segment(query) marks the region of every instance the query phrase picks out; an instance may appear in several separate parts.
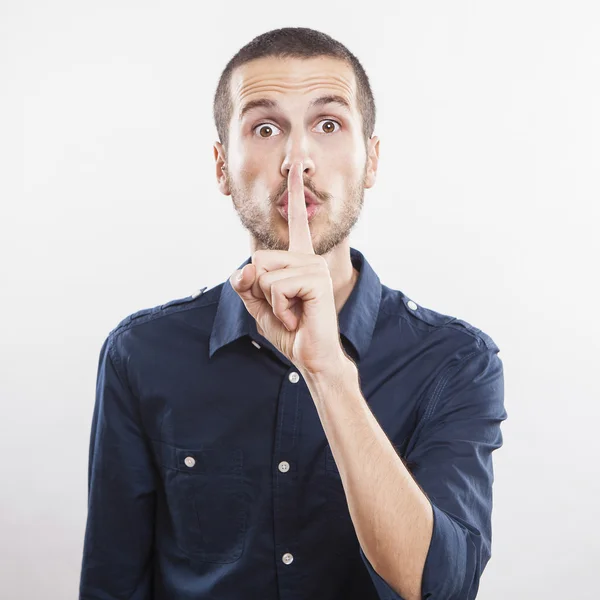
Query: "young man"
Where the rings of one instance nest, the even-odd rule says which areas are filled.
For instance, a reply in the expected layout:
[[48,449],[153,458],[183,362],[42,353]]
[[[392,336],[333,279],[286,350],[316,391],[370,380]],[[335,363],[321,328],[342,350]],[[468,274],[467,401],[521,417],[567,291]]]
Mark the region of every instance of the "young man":
[[380,140],[374,135],[375,107],[367,76],[355,57],[329,36],[306,28],[285,28],[261,35],[239,51],[223,72],[215,96],[214,115],[220,141],[214,147],[219,190],[229,196],[250,237],[251,255],[222,285],[126,317],[108,336],[101,349],[90,448],[89,505],[80,588],[81,600],[319,599],[326,600],[404,599],[469,600],[475,598],[482,573],[491,555],[492,451],[502,446],[501,422],[507,418],[503,396],[503,369],[496,345],[488,335],[464,321],[422,308],[401,292],[383,285],[361,252],[349,246],[348,234],[360,215],[365,189],[375,185]]

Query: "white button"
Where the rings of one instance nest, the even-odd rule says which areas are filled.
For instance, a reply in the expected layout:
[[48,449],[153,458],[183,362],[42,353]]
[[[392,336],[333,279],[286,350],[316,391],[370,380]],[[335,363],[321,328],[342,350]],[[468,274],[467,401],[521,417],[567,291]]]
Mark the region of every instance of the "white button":
[[193,457],[189,456],[187,457],[186,457],[184,461],[186,465],[186,466],[190,467],[190,468],[194,466],[196,461],[195,460]]
[[409,300],[407,304],[410,309],[415,310],[419,307],[417,305],[414,301],[410,300]]
[[281,462],[280,462],[278,467],[280,471],[284,473],[288,471],[290,467],[288,462],[287,461],[283,461]]
[[291,553],[287,553],[283,555],[282,560],[286,565],[288,565],[292,562],[294,558],[292,554]]
[[297,383],[298,382],[300,378],[298,373],[296,372],[292,372],[291,374],[290,372],[289,378],[290,382],[295,383]]
[[194,291],[191,296],[192,298],[193,299],[197,298],[202,292],[199,288],[198,290]]

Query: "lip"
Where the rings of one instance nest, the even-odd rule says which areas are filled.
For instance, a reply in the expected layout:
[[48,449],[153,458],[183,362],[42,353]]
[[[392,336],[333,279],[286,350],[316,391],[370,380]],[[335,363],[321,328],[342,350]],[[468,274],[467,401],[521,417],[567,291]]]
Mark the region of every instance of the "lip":
[[[311,205],[311,204],[320,205],[321,203],[310,191],[305,188],[304,192],[305,198],[305,203]],[[288,191],[287,190],[282,194],[276,206],[280,207],[288,204]]]
[[[306,207],[307,213],[307,218],[309,223],[319,214],[321,209],[321,205],[311,203]],[[288,221],[288,204],[286,203],[282,205],[278,205],[278,210],[284,220]]]

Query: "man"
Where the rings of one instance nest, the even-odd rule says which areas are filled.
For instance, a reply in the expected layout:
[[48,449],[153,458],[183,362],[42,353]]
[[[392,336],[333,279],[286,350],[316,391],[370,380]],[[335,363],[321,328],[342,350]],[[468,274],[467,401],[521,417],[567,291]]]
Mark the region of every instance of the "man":
[[346,48],[328,36],[310,29],[285,28],[256,37],[233,58],[224,71],[215,96],[215,120],[220,140],[214,147],[219,190],[229,196],[250,236],[252,254],[223,284],[129,316],[110,333],[101,349],[90,447],[89,500],[80,589],[81,600],[319,599],[324,600],[406,599],[467,600],[475,598],[482,573],[491,555],[492,451],[502,446],[500,423],[507,418],[503,400],[503,369],[496,345],[488,335],[464,321],[422,308],[401,292],[383,285],[360,251],[349,247],[348,236],[360,213],[365,189],[375,185],[380,141],[372,135],[376,110],[366,74]]

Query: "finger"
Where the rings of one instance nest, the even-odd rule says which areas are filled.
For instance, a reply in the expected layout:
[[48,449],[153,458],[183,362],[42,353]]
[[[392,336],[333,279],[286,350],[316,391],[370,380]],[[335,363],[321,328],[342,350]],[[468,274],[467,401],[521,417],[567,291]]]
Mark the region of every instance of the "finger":
[[274,294],[272,301],[273,302],[272,306],[274,315],[280,320],[287,330],[291,332],[296,330],[299,322],[299,317],[296,313],[298,309],[294,310],[290,300],[284,294]]
[[[255,271],[254,266],[250,262],[240,270],[235,271],[230,278],[230,282],[232,287],[240,296],[246,305],[251,314],[256,313],[256,307],[260,305],[261,299],[254,296],[253,291],[253,286],[255,283]],[[239,275],[241,275],[241,279],[237,279]],[[261,297],[264,298],[264,297],[261,292]]]
[[[309,277],[319,273],[317,266],[311,263],[307,264],[305,263],[298,267],[288,267],[272,271],[267,271],[257,278],[258,284],[266,300],[273,306],[273,286],[276,282],[294,277]],[[301,300],[298,298],[290,298],[289,303],[291,308]],[[289,255],[289,252],[284,253]]]
[[288,176],[288,207],[289,251],[310,254],[314,254],[305,201],[303,177],[303,163],[294,163],[290,169]]
[[[301,275],[296,275],[292,277],[279,279],[272,284],[271,289],[271,299],[273,312],[278,319],[291,331],[296,330],[302,315],[308,307],[307,302],[315,298],[318,294],[319,279],[313,275],[307,276],[305,273]],[[301,301],[300,306],[295,306]]]
[[254,264],[255,272],[255,277],[251,286],[251,292],[256,299],[263,299],[268,301],[259,283],[260,277],[268,271],[265,267],[258,264]]
[[251,263],[255,269],[255,280],[252,287],[252,292],[256,298],[267,299],[258,282],[265,273],[286,269],[292,267],[301,267],[306,265],[310,262],[320,265],[319,257],[313,253],[312,257],[307,257],[306,253],[294,253],[287,250],[256,250],[252,256]]
[[[261,321],[264,324],[267,330],[272,331],[276,326],[275,322],[281,321],[276,317],[270,304],[266,299],[258,299],[253,295],[252,287],[256,280],[256,270],[253,264],[249,263],[240,270],[237,270],[231,275],[229,280],[233,289],[237,292],[250,314],[255,320],[257,324],[257,330],[260,335],[265,336],[264,332],[260,325]],[[238,275],[242,276],[238,280]]]

